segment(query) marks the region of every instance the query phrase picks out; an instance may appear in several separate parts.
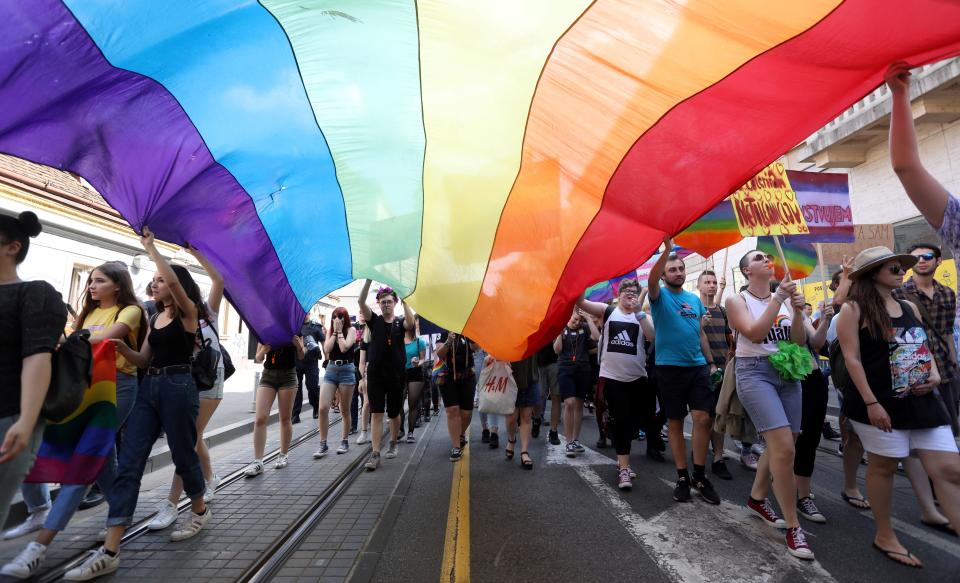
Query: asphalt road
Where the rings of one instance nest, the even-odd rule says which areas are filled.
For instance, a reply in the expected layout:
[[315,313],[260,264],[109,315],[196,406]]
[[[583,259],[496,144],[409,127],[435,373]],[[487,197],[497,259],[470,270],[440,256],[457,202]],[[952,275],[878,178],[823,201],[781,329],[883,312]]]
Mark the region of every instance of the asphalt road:
[[[575,460],[567,460],[560,446],[548,446],[545,431],[530,449],[537,465],[533,471],[521,471],[518,460],[504,461],[503,446],[493,451],[480,442],[480,423],[475,419],[470,431],[469,490],[469,578],[474,581],[835,581],[839,582],[960,581],[960,540],[922,526],[909,484],[904,476],[897,476],[893,514],[901,541],[926,563],[921,571],[893,564],[872,548],[873,522],[871,513],[854,510],[839,498],[843,474],[838,456],[820,451],[814,478],[815,500],[829,521],[822,525],[802,521],[817,559],[813,562],[796,560],[786,553],[782,533],[749,516],[744,506],[754,474],[734,460],[727,461],[735,480],[712,480],[724,502],[715,507],[697,498],[683,505],[672,500],[672,485],[677,476],[668,452],[665,464],[646,460],[644,442],[635,442],[633,468],[639,474],[630,493],[616,490],[613,450],[591,450]],[[452,479],[457,466],[447,460],[450,445],[443,425],[431,433],[422,462],[413,469],[412,483],[375,569],[375,581],[434,580],[440,576],[445,547],[451,537],[448,522]],[[598,437],[594,417],[585,416],[581,442],[591,447]]]

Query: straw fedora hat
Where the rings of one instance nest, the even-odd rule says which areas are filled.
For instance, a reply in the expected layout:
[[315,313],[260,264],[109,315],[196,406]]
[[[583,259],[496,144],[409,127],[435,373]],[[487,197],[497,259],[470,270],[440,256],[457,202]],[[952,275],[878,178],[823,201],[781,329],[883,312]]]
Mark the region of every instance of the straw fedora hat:
[[898,260],[904,270],[910,269],[918,262],[918,258],[909,254],[896,254],[888,248],[883,246],[878,246],[863,250],[856,257],[854,263],[854,268],[850,275],[850,279],[855,279],[874,268],[882,264],[892,260]]

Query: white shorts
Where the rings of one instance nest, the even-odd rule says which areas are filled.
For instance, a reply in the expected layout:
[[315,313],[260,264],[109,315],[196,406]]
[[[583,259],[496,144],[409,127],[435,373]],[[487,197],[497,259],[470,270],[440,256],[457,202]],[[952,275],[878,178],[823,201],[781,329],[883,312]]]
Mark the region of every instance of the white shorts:
[[944,425],[932,428],[906,430],[894,429],[889,433],[883,431],[872,425],[850,420],[851,423],[865,450],[873,454],[891,458],[907,458],[911,452],[918,450],[941,451],[955,453],[959,451],[949,425]]

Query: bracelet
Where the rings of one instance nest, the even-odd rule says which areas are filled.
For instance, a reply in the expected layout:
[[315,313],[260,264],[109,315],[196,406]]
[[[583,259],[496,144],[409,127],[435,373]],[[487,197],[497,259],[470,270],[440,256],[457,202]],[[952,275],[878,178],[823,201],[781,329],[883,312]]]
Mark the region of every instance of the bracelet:
[[870,406],[878,404],[878,401],[876,401],[869,403],[865,403],[865,406],[869,407]]

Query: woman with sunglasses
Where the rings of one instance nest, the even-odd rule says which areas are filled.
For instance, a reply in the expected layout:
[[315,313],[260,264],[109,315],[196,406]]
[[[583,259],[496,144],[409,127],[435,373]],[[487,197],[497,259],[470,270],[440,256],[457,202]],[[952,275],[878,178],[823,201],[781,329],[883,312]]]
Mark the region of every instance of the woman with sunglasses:
[[933,390],[940,382],[939,372],[918,310],[914,304],[894,298],[891,292],[902,285],[904,272],[918,261],[913,255],[897,255],[885,247],[875,247],[863,251],[857,256],[851,278],[853,282],[849,295],[838,316],[837,332],[850,380],[844,391],[843,409],[868,454],[867,487],[876,524],[873,546],[891,560],[912,567],[922,567],[922,563],[900,543],[892,528],[891,515],[893,480],[899,461],[911,455],[917,456],[932,479],[944,512],[954,525],[960,524],[960,456],[949,425],[949,417]]
[[[803,320],[804,301],[793,281],[783,281],[774,293],[770,291],[774,273],[772,257],[760,251],[751,251],[742,257],[739,267],[749,284],[743,292],[727,300],[726,307],[731,327],[738,332],[736,347],[736,381],[737,395],[767,445],[760,458],[747,507],[770,526],[786,529],[786,544],[789,553],[798,558],[812,560],[814,555],[798,522],[796,499],[797,488],[794,473],[795,441],[801,429],[802,401],[800,381],[784,379],[770,361],[769,357],[779,352],[778,342],[787,341],[804,347],[807,335]],[[774,494],[785,517],[780,519],[767,499],[772,474]]]

